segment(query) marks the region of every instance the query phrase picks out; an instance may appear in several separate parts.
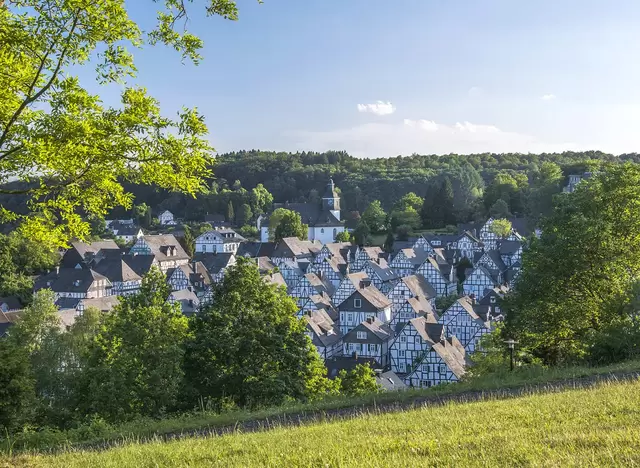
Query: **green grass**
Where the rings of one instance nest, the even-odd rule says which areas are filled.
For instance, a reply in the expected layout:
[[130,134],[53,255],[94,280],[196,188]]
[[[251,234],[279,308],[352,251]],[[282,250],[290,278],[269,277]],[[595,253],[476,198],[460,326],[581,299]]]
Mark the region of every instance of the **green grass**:
[[505,389],[518,388],[557,382],[600,374],[640,372],[640,360],[635,360],[604,367],[574,367],[546,369],[542,368],[528,368],[458,383],[431,388],[368,395],[356,398],[339,397],[306,404],[299,403],[253,411],[233,411],[221,414],[203,412],[158,420],[145,419],[114,426],[98,423],[68,431],[43,431],[19,434],[6,440],[0,439],[0,453],[17,453],[23,451],[33,451],[66,450],[88,445],[98,445],[106,442],[114,444],[119,444],[171,434],[178,434],[192,431],[230,426],[247,421],[264,419],[275,420],[284,417],[293,417],[302,413],[319,413],[344,408],[359,408],[364,410],[386,403],[400,403],[408,404],[417,399],[447,397],[473,392],[488,392]]
[[102,452],[72,452],[55,455],[20,456],[8,461],[13,466],[91,467],[156,466],[271,466],[284,467],[307,466],[542,466],[634,466],[640,463],[640,380],[626,383],[602,383],[594,388],[524,396],[514,399],[481,401],[473,403],[450,403],[441,407],[434,406],[387,414],[367,412],[352,419],[317,423],[295,428],[279,428],[266,432],[228,435],[215,438],[197,438],[165,443],[132,444]]

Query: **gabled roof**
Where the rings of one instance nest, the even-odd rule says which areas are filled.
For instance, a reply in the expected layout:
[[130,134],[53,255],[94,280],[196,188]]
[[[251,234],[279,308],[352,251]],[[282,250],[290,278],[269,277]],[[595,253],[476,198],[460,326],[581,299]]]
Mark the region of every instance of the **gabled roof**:
[[432,316],[422,316],[410,320],[409,322],[421,337],[425,341],[433,346],[435,344],[441,342],[444,338],[444,325],[438,324]]
[[372,261],[368,261],[367,265],[368,265],[375,275],[383,282],[396,280],[400,278],[396,271],[389,267],[387,261],[381,258],[378,262]]
[[141,281],[141,276],[134,271],[122,257],[118,257],[114,258],[106,258],[93,265],[93,270],[107,278],[113,283],[116,282],[124,282]]
[[276,242],[244,242],[240,244],[240,245],[236,253],[237,256],[242,257],[247,257],[251,258],[260,257],[272,257],[276,246]]
[[57,293],[87,293],[97,280],[105,280],[108,288],[112,285],[106,277],[90,269],[61,268],[58,270],[41,276],[36,279],[34,286],[35,291],[48,288]]
[[311,227],[318,227],[322,226],[329,227],[341,227],[344,223],[336,218],[330,211],[324,211],[320,203],[274,203],[274,209],[282,208],[296,212],[300,215],[302,223],[306,224]]
[[72,248],[76,250],[80,255],[81,257],[86,259],[88,254],[93,256],[101,250],[114,250],[119,251],[121,250],[114,240],[99,240],[101,241],[87,242],[75,241],[71,243]]
[[374,342],[381,343],[387,341],[393,337],[393,332],[389,326],[376,318],[369,318],[361,323],[344,336],[344,341],[348,342],[357,339],[357,332],[365,329],[370,332],[367,342]]
[[376,369],[381,368],[381,366],[376,359],[372,358],[357,356],[335,356],[330,359],[325,360],[325,364],[327,368],[329,378],[335,378],[342,369],[348,372],[354,369],[359,365],[369,365],[371,369]]
[[408,387],[399,376],[392,371],[388,371],[383,373],[376,375],[376,383],[385,391],[393,391],[406,390]]
[[347,299],[351,298],[354,295],[360,295],[365,300],[378,310],[383,310],[391,306],[392,304],[389,298],[387,297],[374,286],[372,285],[364,288],[357,288]]
[[272,257],[284,257],[282,258],[290,257],[294,258],[303,257],[307,257],[309,258],[318,253],[321,249],[321,245],[315,243],[310,241],[304,241],[294,237],[290,237],[281,239],[278,243],[272,254]]
[[303,318],[306,322],[308,328],[312,330],[313,334],[312,340],[314,345],[326,347],[331,346],[342,340],[342,334],[332,319],[324,309],[320,309],[315,311],[311,311],[304,315]]
[[286,288],[287,286],[286,282],[284,278],[280,272],[275,272],[268,275],[265,275],[263,278],[265,282],[278,286],[282,286]]
[[331,283],[320,278],[317,274],[313,273],[309,273],[304,275],[304,276],[308,281],[312,287],[316,290],[316,292],[321,294],[324,293],[329,294],[327,295],[332,296],[334,292],[334,288]]
[[458,379],[462,377],[465,373],[465,366],[466,362],[460,356],[459,350],[453,345],[446,340],[441,341],[443,342],[436,343],[432,346],[431,351],[436,353],[440,356],[447,366]]
[[348,263],[349,258],[349,252],[352,246],[350,242],[339,242],[334,243],[328,243],[324,245],[329,251],[331,253],[332,257],[336,259],[337,263],[342,264]]
[[513,255],[522,247],[522,243],[518,241],[506,240],[500,240],[499,243],[499,251],[501,255]]
[[429,299],[437,297],[437,293],[431,284],[421,275],[412,275],[401,278],[401,280],[408,288],[412,292],[413,296],[420,296],[425,297]]
[[141,277],[148,273],[154,265],[157,265],[157,261],[154,256],[142,255],[123,255],[121,258],[137,275]]
[[275,269],[276,265],[272,263],[270,258],[268,257],[258,257],[255,259],[258,266],[258,268],[261,274],[264,274]]
[[154,255],[159,262],[165,261],[189,259],[188,255],[173,234],[162,234],[160,235],[149,235],[141,237],[149,247],[152,255]]
[[81,299],[84,309],[85,310],[89,308],[94,308],[102,312],[110,312],[115,306],[119,304],[120,300],[120,296],[104,296],[106,297],[91,299]]
[[422,264],[428,256],[428,252],[422,251],[423,250],[416,251],[412,248],[407,248],[399,251],[397,255],[404,254],[405,258],[415,267],[416,267]]
[[232,253],[196,253],[192,259],[204,266],[209,273],[214,275],[220,273],[221,270],[227,268],[235,263],[235,255]]
[[411,297],[406,301],[413,311],[418,315],[424,315],[433,317],[433,319],[437,321],[438,315],[433,309],[430,302],[423,296],[419,296],[417,297]]

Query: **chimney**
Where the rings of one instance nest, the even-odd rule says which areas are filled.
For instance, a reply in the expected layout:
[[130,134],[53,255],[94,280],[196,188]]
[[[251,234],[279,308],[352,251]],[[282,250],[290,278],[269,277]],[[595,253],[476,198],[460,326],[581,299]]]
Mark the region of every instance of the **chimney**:
[[188,301],[189,307],[192,307],[193,309],[194,303],[193,299],[189,299]]
[[474,306],[476,303],[476,298],[475,294],[471,294],[470,296],[471,302]]
[[373,316],[369,316],[369,318],[368,316],[366,320],[368,322],[366,323],[373,324],[375,319]]

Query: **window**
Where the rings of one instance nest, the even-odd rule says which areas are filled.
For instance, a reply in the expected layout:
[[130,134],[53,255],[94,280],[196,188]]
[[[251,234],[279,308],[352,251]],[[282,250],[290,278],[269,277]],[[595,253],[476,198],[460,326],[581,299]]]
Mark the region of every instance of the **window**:
[[354,308],[358,308],[358,309],[362,307],[362,300],[360,299],[354,299]]
[[414,340],[415,344],[420,344],[421,342],[421,337],[416,335]]
[[333,238],[335,239],[337,235],[337,230],[335,227],[333,230]]
[[496,304],[496,298],[495,296],[491,296],[490,299],[490,303],[494,304],[495,302]]
[[353,343],[349,343],[348,346],[349,351],[353,351],[354,347],[354,344]]
[[353,322],[353,313],[348,313],[347,316],[347,322]]
[[428,374],[429,370],[429,365],[427,364],[423,364],[422,366],[422,370],[423,372],[427,372]]
[[357,339],[360,339],[365,340],[367,337],[367,333],[363,331],[358,331],[357,334]]
[[445,375],[446,373],[446,366],[444,365],[440,365],[439,370],[440,375]]
[[324,234],[324,228],[321,228],[321,232],[320,230],[321,234]]
[[368,347],[368,351],[371,352],[377,352],[377,345],[373,344],[369,344]]
[[400,342],[403,343],[405,343],[407,340],[406,336],[401,336],[400,338]]
[[406,354],[405,350],[399,350],[399,357],[405,357],[406,355]]

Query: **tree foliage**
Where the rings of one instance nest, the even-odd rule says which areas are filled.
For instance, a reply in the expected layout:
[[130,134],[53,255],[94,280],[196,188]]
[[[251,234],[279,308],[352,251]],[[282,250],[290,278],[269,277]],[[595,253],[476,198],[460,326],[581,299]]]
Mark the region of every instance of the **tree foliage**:
[[[161,43],[174,48],[185,59],[198,63],[203,42],[186,29],[188,2],[169,0],[158,2],[157,26],[146,33],[129,17],[124,0],[85,1],[5,0],[0,3],[0,40],[5,46],[0,54],[0,148],[0,183],[12,182],[17,188],[2,186],[0,193],[12,195],[27,195],[28,211],[16,211],[0,205],[2,221],[21,221],[21,231],[31,238],[52,245],[64,246],[70,237],[87,237],[90,228],[81,215],[87,214],[103,217],[115,206],[131,207],[133,197],[125,191],[123,183],[153,184],[164,189],[194,194],[205,189],[203,178],[210,174],[211,152],[203,117],[195,110],[183,108],[173,119],[162,116],[158,103],[143,88],[126,86],[127,79],[135,76],[137,71],[130,48]],[[74,74],[78,67],[88,67],[95,63],[95,77],[99,84],[124,83],[119,107],[111,108],[104,105],[99,96],[89,93]],[[202,13],[237,19],[237,8],[233,0],[209,0]]]
[[512,224],[509,220],[505,219],[497,219],[493,221],[490,227],[490,231],[495,234],[500,238],[504,238],[508,237],[512,230]]
[[352,238],[351,234],[347,231],[342,231],[337,234],[336,238],[336,242],[351,242]]
[[192,340],[188,343],[185,367],[189,384],[203,398],[216,402],[228,397],[240,406],[256,406],[280,403],[288,398],[302,399],[314,396],[315,392],[329,389],[323,379],[326,372],[316,351],[305,333],[305,324],[296,317],[297,307],[294,300],[287,296],[286,291],[263,281],[255,264],[249,260],[240,258],[237,264],[229,269],[220,286],[214,291],[212,303],[191,320]]
[[341,387],[341,392],[346,395],[353,396],[359,396],[370,393],[377,393],[380,389],[375,378],[375,374],[368,364],[358,364],[352,371],[348,372],[341,370],[338,376]]
[[584,358],[588,350],[589,337],[616,321],[622,321],[629,316],[628,306],[640,269],[640,167],[632,164],[606,166],[602,173],[579,185],[574,193],[559,197],[552,215],[542,222],[542,236],[533,240],[530,247],[523,255],[523,267],[520,278],[507,302],[507,333],[518,339],[537,356],[550,363],[555,363]]
[[374,200],[366,209],[363,213],[361,218],[371,230],[373,233],[382,231],[385,227],[387,215],[381,205],[380,201]]
[[177,403],[183,383],[182,363],[184,354],[184,342],[188,333],[188,322],[181,312],[179,304],[167,303],[170,291],[164,275],[157,270],[152,270],[144,279],[138,294],[121,298],[120,302],[106,318],[91,347],[86,380],[86,400],[84,404],[85,412],[98,414],[108,420],[119,421],[138,416],[159,416],[174,408]]
[[274,237],[276,241],[289,237],[297,237],[300,239],[307,239],[308,226],[302,223],[301,217],[299,213],[285,209],[282,213],[274,232]]

